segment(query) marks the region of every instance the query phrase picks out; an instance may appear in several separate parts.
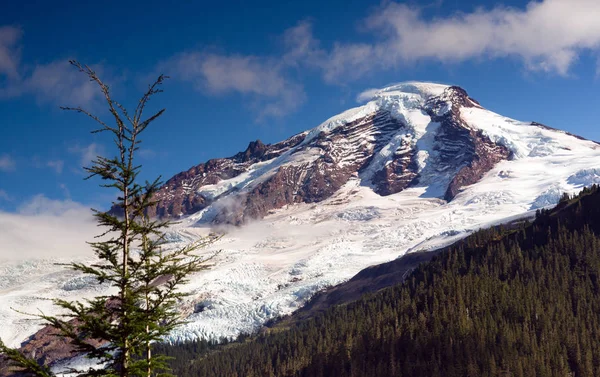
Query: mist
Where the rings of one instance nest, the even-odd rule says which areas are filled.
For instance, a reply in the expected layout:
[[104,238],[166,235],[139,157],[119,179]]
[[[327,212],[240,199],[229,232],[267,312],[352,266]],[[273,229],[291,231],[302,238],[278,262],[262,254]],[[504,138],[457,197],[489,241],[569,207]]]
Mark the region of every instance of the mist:
[[99,234],[101,229],[97,227],[91,211],[88,206],[69,200],[53,200],[41,195],[34,197],[28,202],[19,207],[15,213],[9,212],[0,212],[0,260],[16,260],[94,256],[86,241],[92,241],[95,235]]

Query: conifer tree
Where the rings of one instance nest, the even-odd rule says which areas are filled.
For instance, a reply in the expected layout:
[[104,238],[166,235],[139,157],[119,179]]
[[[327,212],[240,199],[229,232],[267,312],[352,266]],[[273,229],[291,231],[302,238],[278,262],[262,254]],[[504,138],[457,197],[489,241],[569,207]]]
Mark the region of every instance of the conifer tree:
[[[110,285],[118,294],[98,297],[82,301],[53,300],[66,314],[60,316],[38,315],[48,324],[58,330],[60,335],[69,338],[76,352],[87,354],[99,367],[82,370],[70,370],[73,376],[140,376],[147,377],[164,374],[168,369],[165,356],[152,354],[152,344],[162,338],[182,322],[176,307],[185,294],[178,290],[189,275],[208,267],[206,258],[195,255],[194,251],[216,240],[214,236],[206,237],[177,250],[164,250],[165,230],[171,222],[151,219],[146,215],[148,209],[156,204],[153,198],[160,184],[159,179],[143,184],[138,183],[140,167],[134,160],[141,141],[140,136],[149,125],[164,113],[163,109],[144,119],[144,111],[151,98],[162,91],[161,86],[167,77],[160,75],[140,99],[133,113],[112,99],[109,89],[91,68],[76,61],[69,62],[98,86],[113,120],[107,123],[81,107],[63,107],[62,109],[84,114],[101,126],[92,133],[109,133],[113,138],[117,152],[115,157],[98,156],[86,170],[90,177],[101,177],[103,187],[116,189],[119,194],[110,211],[93,210],[97,222],[105,231],[90,243],[98,262],[93,264],[73,263],[66,266],[71,269],[93,277],[97,283]],[[14,365],[16,370],[40,377],[54,376],[49,368],[40,365],[17,350],[9,348],[0,339],[0,353]]]

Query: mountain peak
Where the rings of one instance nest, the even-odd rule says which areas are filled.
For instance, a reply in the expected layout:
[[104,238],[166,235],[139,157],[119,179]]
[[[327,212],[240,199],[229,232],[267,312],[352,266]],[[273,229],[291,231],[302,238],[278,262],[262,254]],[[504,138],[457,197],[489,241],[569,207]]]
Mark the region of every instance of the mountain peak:
[[267,151],[267,147],[262,141],[257,139],[257,140],[250,142],[246,150],[237,154],[234,158],[238,159],[242,162],[246,162],[254,159],[258,159],[262,158]]

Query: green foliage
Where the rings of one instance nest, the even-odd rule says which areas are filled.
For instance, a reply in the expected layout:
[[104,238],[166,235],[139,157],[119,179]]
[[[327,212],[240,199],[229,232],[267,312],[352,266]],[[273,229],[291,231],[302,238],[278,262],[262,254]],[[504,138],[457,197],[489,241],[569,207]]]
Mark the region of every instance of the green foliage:
[[[62,108],[87,115],[101,126],[94,133],[107,132],[112,135],[118,153],[112,158],[98,156],[91,167],[85,168],[90,177],[101,177],[104,187],[116,189],[120,194],[112,206],[118,211],[93,211],[98,224],[106,230],[90,244],[99,261],[91,265],[76,263],[70,264],[68,268],[94,277],[98,284],[107,283],[119,292],[113,296],[99,296],[83,302],[72,302],[58,299],[53,302],[67,313],[58,317],[43,315],[39,316],[69,339],[77,352],[86,354],[104,367],[99,369],[73,370],[74,374],[80,376],[154,376],[169,371],[166,356],[152,354],[152,345],[182,322],[176,307],[185,295],[178,290],[190,274],[205,268],[207,259],[191,254],[197,249],[213,241],[214,237],[203,239],[174,251],[163,251],[164,231],[170,222],[149,219],[146,215],[148,209],[155,204],[153,197],[160,184],[159,179],[141,185],[137,180],[141,167],[134,163],[135,153],[141,141],[139,137],[149,124],[163,114],[164,109],[145,119],[143,115],[146,105],[153,95],[161,92],[160,87],[166,77],[160,75],[139,101],[134,113],[130,115],[123,106],[111,99],[109,89],[90,68],[73,61],[73,65],[100,86],[115,125],[109,125],[82,108]],[[52,375],[48,368],[38,366],[37,362],[0,343],[0,350],[14,365],[31,374],[46,377]]]
[[176,357],[172,364],[180,376],[441,376],[600,376],[600,192],[596,185],[551,210],[540,211],[534,222],[482,230],[449,248],[427,263],[414,270],[404,283],[361,298],[350,304],[331,308],[326,312],[291,329],[255,336],[250,341],[197,350],[197,343],[170,347],[166,352]]

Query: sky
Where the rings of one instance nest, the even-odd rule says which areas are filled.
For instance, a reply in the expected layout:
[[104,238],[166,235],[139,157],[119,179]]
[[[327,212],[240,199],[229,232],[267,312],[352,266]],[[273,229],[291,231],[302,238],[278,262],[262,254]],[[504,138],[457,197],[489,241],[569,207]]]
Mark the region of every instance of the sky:
[[403,81],[429,81],[459,85],[488,109],[516,119],[536,121],[600,141],[597,113],[600,65],[600,0],[488,1],[442,0],[395,2],[333,0],[327,1],[153,1],[41,1],[4,1],[0,15],[0,223],[0,241],[19,243],[27,237],[29,225],[50,217],[55,225],[72,215],[88,213],[89,207],[106,208],[115,194],[98,186],[98,180],[85,180],[83,169],[96,156],[114,153],[109,136],[91,133],[95,123],[81,114],[59,110],[59,106],[81,106],[108,120],[99,89],[67,63],[72,58],[92,67],[110,88],[114,99],[131,107],[159,73],[170,77],[147,111],[167,110],[146,132],[139,155],[144,179],[170,176],[211,158],[230,156],[245,149],[251,140],[273,143],[315,126],[341,111],[360,105],[357,99],[363,91]]

